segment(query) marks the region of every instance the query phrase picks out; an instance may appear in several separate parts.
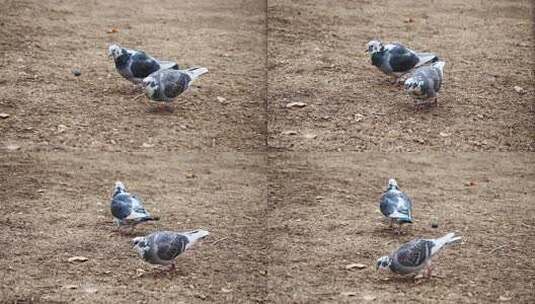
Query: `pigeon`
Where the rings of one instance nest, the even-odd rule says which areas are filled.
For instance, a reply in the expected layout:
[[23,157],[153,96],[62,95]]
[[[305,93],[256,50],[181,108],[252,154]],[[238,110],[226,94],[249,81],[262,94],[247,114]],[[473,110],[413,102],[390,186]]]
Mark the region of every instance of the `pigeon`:
[[195,67],[184,70],[161,70],[151,74],[143,80],[143,85],[146,95],[152,100],[160,102],[169,102],[188,89],[192,82],[193,81],[209,71],[205,68]]
[[179,68],[178,63],[167,61],[161,61],[155,58],[154,58],[142,51],[124,48],[116,44],[113,44],[108,47],[108,56],[113,57],[117,71],[125,78],[135,84],[140,84],[144,78],[159,70],[172,69],[178,70]]
[[389,270],[395,273],[403,275],[416,274],[423,270],[424,270],[424,275],[429,278],[431,277],[432,267],[431,260],[434,255],[441,250],[444,246],[449,245],[461,240],[461,237],[455,237],[455,233],[450,233],[438,239],[416,239],[404,244],[389,256],[384,256],[378,259],[377,264],[377,269],[384,270]]
[[379,205],[381,213],[390,219],[390,223],[391,227],[394,222],[398,222],[400,230],[403,223],[413,223],[412,212],[412,201],[405,193],[401,191],[395,179],[391,178],[388,182],[387,190],[381,195],[380,200],[380,205]]
[[375,40],[371,40],[366,47],[368,47],[367,51],[370,55],[372,64],[386,74],[394,77],[396,82],[398,82],[399,77],[415,68],[431,62],[435,62],[440,59],[435,54],[429,53],[418,53],[413,51],[401,44],[397,43],[388,44],[384,45],[381,41]]
[[437,99],[438,91],[440,90],[443,78],[443,69],[446,62],[438,61],[429,66],[424,66],[415,70],[404,83],[405,90],[416,99],[417,106],[428,103],[432,99],[435,105],[437,104]]
[[135,249],[143,260],[151,264],[164,265],[171,265],[169,270],[175,270],[176,266],[176,257],[184,252],[199,240],[204,238],[209,235],[209,232],[204,230],[195,230],[193,231],[184,232],[160,231],[155,232],[143,237],[137,237],[132,240],[134,249]]
[[129,227],[132,229],[138,224],[143,222],[159,220],[159,218],[150,215],[143,206],[142,200],[134,194],[128,193],[123,183],[118,180],[115,185],[114,192],[112,196],[111,207],[111,212],[120,230],[123,227]]

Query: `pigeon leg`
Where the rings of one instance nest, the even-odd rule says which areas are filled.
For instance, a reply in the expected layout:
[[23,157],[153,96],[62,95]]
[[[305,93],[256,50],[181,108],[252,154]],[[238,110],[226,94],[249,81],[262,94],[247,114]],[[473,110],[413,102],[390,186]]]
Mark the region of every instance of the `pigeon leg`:
[[434,106],[437,107],[438,105],[438,97],[435,97],[434,100]]
[[171,112],[171,113],[174,112],[174,108],[169,104],[165,104],[164,106],[165,106],[166,111]]
[[402,223],[401,222],[397,223],[399,224],[397,232],[399,232],[396,234],[401,235],[402,233]]
[[125,226],[119,226],[118,229],[119,234],[123,235],[127,235],[128,231],[127,233]]
[[168,270],[172,271],[176,271],[176,262],[173,262],[171,265],[170,269]]
[[431,278],[432,274],[433,266],[432,267],[432,263],[431,261],[426,265],[425,270],[425,277],[429,278],[427,279]]

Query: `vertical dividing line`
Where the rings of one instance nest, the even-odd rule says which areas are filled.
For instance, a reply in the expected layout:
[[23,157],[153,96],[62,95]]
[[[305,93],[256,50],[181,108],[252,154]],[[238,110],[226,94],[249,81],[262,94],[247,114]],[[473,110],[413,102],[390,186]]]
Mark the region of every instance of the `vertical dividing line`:
[[265,143],[264,141],[265,151],[269,151],[269,127],[268,129],[269,121],[269,103],[268,99],[269,87],[269,80],[268,76],[269,76],[268,70],[269,62],[269,30],[268,19],[269,15],[268,11],[269,7],[268,2],[270,0],[265,0],[264,4],[265,12],[265,44],[264,48],[265,58],[265,72],[264,76],[265,80],[264,95],[264,109],[265,113],[264,118],[265,119],[264,124]]
[[263,256],[264,266],[263,264],[264,272],[264,290],[262,293],[263,303],[268,303],[270,290],[269,284],[270,252],[272,242],[270,236],[270,230],[269,221],[271,201],[270,197],[271,169],[271,163],[269,155],[269,117],[270,119],[269,110],[269,33],[269,0],[265,0],[265,75],[265,89],[264,93],[265,125],[264,129],[265,139],[265,149],[263,159],[265,166],[266,181],[265,192],[266,197],[263,215],[264,217],[264,234],[267,238],[264,238],[264,252]]

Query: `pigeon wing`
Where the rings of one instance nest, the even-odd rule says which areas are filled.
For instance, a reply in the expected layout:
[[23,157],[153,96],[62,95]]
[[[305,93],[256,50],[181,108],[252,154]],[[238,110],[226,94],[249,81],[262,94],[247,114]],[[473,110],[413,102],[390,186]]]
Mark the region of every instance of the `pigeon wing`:
[[412,218],[412,202],[410,198],[403,192],[401,192],[399,196],[400,198],[398,201],[398,212],[408,216],[411,220]]
[[187,245],[189,241],[187,237],[183,235],[175,233],[169,232],[161,232],[156,236],[155,243],[157,247],[156,254],[159,259],[166,261],[172,260],[185,251]]
[[191,79],[189,75],[180,71],[172,70],[166,70],[162,72],[161,79],[161,83],[163,83],[164,89],[164,95],[169,99],[174,98],[183,93],[189,86]]
[[431,241],[418,239],[420,240],[414,240],[408,243],[401,246],[395,253],[393,259],[400,265],[404,267],[413,268],[417,268],[423,265],[431,255],[431,249],[435,244]]
[[394,72],[404,72],[408,71],[418,64],[419,60],[418,56],[413,52],[404,46],[400,44],[392,44],[388,46],[388,51],[390,55],[389,58],[389,64]]
[[143,52],[139,51],[134,53],[131,57],[132,62],[130,66],[130,71],[131,69],[132,75],[136,78],[141,78],[141,79],[146,77],[152,73],[160,69],[160,65],[158,61]]

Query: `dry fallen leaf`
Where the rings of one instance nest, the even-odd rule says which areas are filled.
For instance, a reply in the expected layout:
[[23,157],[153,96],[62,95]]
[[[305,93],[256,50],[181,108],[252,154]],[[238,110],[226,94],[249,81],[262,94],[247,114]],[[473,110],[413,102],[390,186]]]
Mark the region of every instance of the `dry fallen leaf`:
[[116,33],[120,31],[116,28],[110,28],[112,29],[108,29],[107,32],[108,33]]
[[75,256],[70,258],[69,257],[68,262],[83,262],[88,261],[88,258],[87,257],[79,256]]
[[370,295],[365,295],[361,298],[363,298],[363,300],[368,301],[372,301],[376,299],[376,296]]
[[79,287],[76,285],[66,285],[64,286],[63,287],[63,288],[68,289],[76,289]]
[[518,93],[521,94],[525,94],[526,92],[522,87],[518,86],[514,86],[514,90]]
[[226,104],[227,102],[227,101],[224,97],[218,96],[216,98],[218,102],[223,103],[221,104]]
[[302,102],[291,102],[286,105],[286,108],[301,108],[306,106],[306,103]]
[[355,268],[359,269],[363,269],[366,268],[366,265],[358,263],[351,263],[353,264],[349,264],[345,266],[345,269],[350,270]]
[[280,134],[285,135],[297,135],[297,131],[291,130],[286,130],[288,131],[284,131]]

